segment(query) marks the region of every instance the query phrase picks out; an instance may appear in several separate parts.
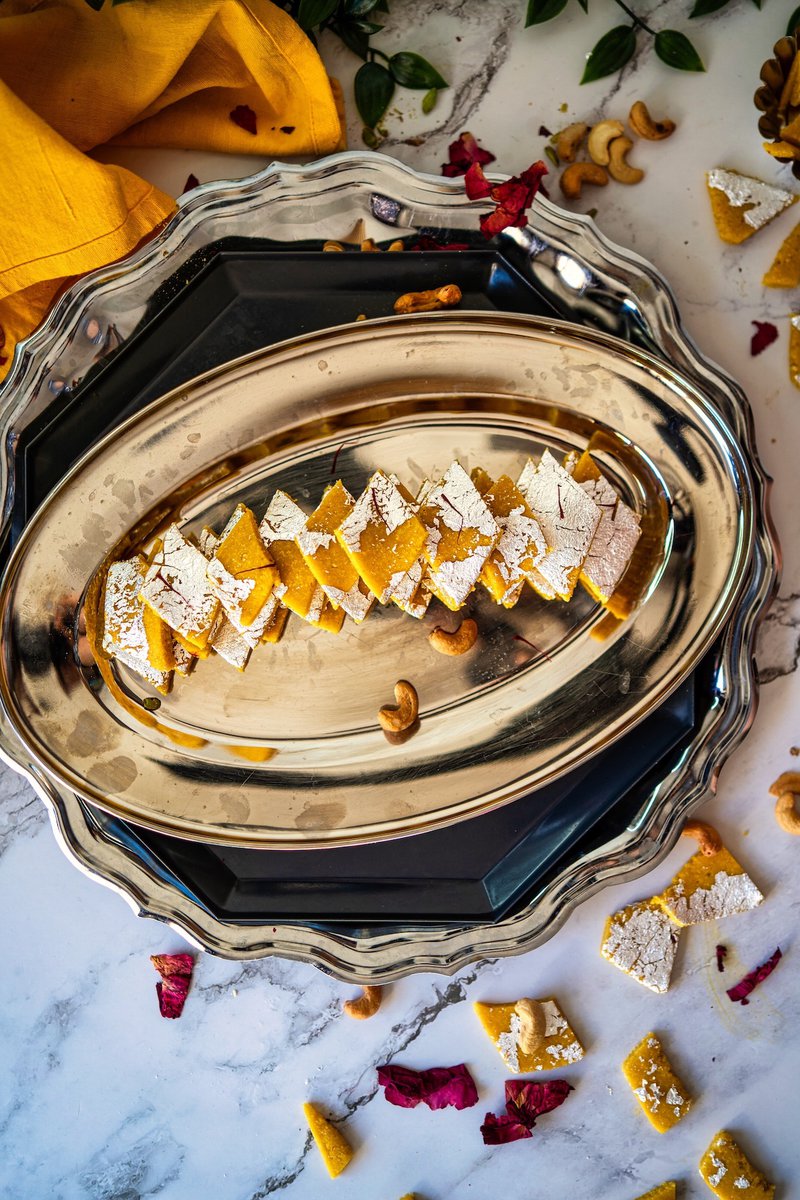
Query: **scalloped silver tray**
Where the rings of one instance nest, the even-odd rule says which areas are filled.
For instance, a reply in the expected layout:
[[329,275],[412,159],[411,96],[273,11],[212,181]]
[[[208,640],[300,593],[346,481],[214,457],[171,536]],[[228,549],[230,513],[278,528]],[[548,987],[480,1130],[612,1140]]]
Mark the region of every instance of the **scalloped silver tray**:
[[[404,928],[361,936],[299,923],[274,926],[220,922],[134,852],[114,842],[88,821],[76,797],[30,761],[7,727],[0,729],[0,753],[13,768],[26,775],[47,804],[61,846],[80,867],[123,894],[139,913],[168,921],[201,946],[224,956],[249,957],[275,953],[312,962],[342,977],[362,981],[394,978],[417,970],[451,971],[476,957],[517,953],[549,937],[575,905],[612,879],[644,872],[675,843],[682,818],[714,784],[720,767],[750,725],[757,701],[751,654],[754,632],[776,585],[778,551],[767,510],[767,479],[758,462],[749,407],[741,390],[697,351],[682,329],[668,285],[648,263],[606,241],[586,218],[568,214],[541,198],[535,206],[530,228],[501,234],[505,252],[560,314],[622,337],[670,362],[715,405],[751,464],[756,533],[751,565],[719,650],[717,703],[706,713],[697,735],[669,776],[654,789],[624,833],[567,865],[530,904],[493,925]],[[2,390],[5,457],[0,464],[4,489],[3,536],[8,536],[16,483],[12,448],[21,430],[45,414],[53,396],[78,381],[136,331],[153,296],[189,258],[223,237],[269,238],[284,242],[345,237],[361,217],[368,235],[383,241],[397,231],[442,230],[447,241],[460,229],[474,233],[482,206],[467,203],[459,183],[422,176],[380,155],[340,154],[305,168],[276,164],[246,181],[207,185],[186,196],[175,219],[149,246],[123,262],[85,278],[63,297],[41,329],[18,348],[11,372]]]

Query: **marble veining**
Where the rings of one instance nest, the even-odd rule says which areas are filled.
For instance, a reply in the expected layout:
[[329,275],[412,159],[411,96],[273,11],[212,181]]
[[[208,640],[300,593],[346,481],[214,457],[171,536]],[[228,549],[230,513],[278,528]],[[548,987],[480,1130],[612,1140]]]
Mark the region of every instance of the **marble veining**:
[[[0,780],[0,1200],[175,1200],[316,1199],[330,1191],[342,1200],[394,1200],[411,1190],[423,1200],[524,1196],[630,1200],[666,1178],[680,1179],[686,1200],[702,1195],[696,1164],[717,1128],[728,1126],[788,1199],[797,1180],[796,1134],[791,1106],[800,1060],[794,1009],[798,966],[796,873],[798,844],[774,824],[767,786],[780,771],[796,766],[800,625],[800,511],[795,462],[800,398],[787,379],[788,313],[795,297],[761,289],[760,278],[796,219],[786,213],[742,247],[723,247],[713,231],[703,172],[719,165],[797,187],[761,150],[751,100],[761,66],[786,19],[773,5],[735,4],[707,20],[688,22],[688,0],[655,0],[635,6],[655,26],[689,31],[709,69],[707,75],[679,76],[657,62],[648,37],[622,75],[581,88],[582,56],[623,14],[597,0],[587,17],[573,4],[552,24],[522,31],[523,0],[421,0],[417,5],[394,3],[382,48],[416,50],[430,58],[452,83],[427,118],[419,112],[420,92],[398,91],[387,121],[386,152],[436,174],[452,138],[467,127],[496,154],[498,171],[517,171],[544,152],[538,129],[603,115],[624,117],[635,98],[679,122],[679,132],[665,144],[637,144],[631,158],[648,172],[642,185],[589,192],[574,209],[597,208],[600,229],[655,262],[669,277],[688,328],[704,350],[742,383],[752,399],[761,453],[774,478],[773,511],[785,555],[782,589],[759,634],[758,659],[763,698],[752,729],[700,814],[717,824],[767,898],[756,912],[684,931],[668,995],[654,996],[600,959],[599,944],[606,915],[663,889],[691,850],[680,843],[662,865],[640,879],[623,881],[584,904],[545,946],[521,957],[475,964],[449,979],[425,973],[389,987],[378,1016],[360,1023],[342,1016],[341,1004],[356,991],[307,966],[277,959],[233,964],[201,955],[184,1014],[176,1023],[159,1018],[149,954],[185,948],[180,938],[158,922],[137,920],[120,897],[80,874],[59,851],[42,806],[25,782],[6,769]],[[561,1000],[587,1051],[585,1059],[560,1071],[576,1088],[561,1109],[542,1118],[529,1142],[484,1148],[478,1130],[485,1111],[502,1112],[504,1066],[471,1012],[471,1002],[553,994]],[[618,1064],[650,1027],[658,1032],[697,1103],[684,1122],[663,1139],[649,1130]],[[463,1112],[395,1109],[384,1101],[374,1069],[386,1060],[422,1067],[467,1061],[479,1088],[479,1107]],[[175,194],[191,170],[202,180],[250,172],[259,160],[172,152],[125,151],[113,156]],[[352,1164],[336,1182],[328,1180],[300,1113],[306,1098],[327,1110],[358,1149]],[[724,990],[778,946],[785,960],[746,1008],[729,1003]],[[748,352],[753,319],[775,321],[780,339],[756,360]],[[349,95],[356,61],[323,38],[323,53]],[[360,123],[350,104],[349,143],[360,145]],[[725,974],[717,973],[714,945],[728,946]]]

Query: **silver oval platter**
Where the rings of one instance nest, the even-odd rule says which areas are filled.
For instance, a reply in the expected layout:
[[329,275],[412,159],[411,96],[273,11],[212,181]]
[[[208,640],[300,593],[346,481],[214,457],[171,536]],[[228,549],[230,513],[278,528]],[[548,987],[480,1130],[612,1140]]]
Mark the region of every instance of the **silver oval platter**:
[[[602,333],[539,318],[457,312],[359,323],[285,343],[211,373],[154,403],[92,449],[50,496],[25,530],[2,580],[0,694],[5,718],[31,758],[57,783],[123,819],[179,836],[267,848],[343,845],[429,830],[517,798],[591,757],[652,711],[697,664],[731,614],[745,585],[756,534],[751,471],[727,424],[694,382],[663,362]],[[357,495],[375,468],[393,471],[412,490],[457,459],[467,468],[517,476],[529,456],[585,449],[589,443],[618,491],[642,516],[647,551],[638,602],[629,619],[615,623],[585,594],[547,604],[532,593],[509,611],[476,594],[469,607],[481,630],[477,648],[461,659],[433,653],[425,635],[454,617],[435,601],[422,622],[387,608],[334,636],[292,618],[280,645],[260,647],[243,674],[212,656],[161,700],[155,717],[142,703],[154,695],[136,675],[120,667],[111,686],[77,655],[78,628],[67,630],[74,654],[51,653],[66,610],[79,614],[108,562],[147,547],[172,520],[195,537],[207,523],[219,531],[239,500],[261,516],[275,490],[282,487],[309,512],[337,476]],[[389,745],[375,718],[398,678],[412,679],[420,696],[420,729],[402,745]]]

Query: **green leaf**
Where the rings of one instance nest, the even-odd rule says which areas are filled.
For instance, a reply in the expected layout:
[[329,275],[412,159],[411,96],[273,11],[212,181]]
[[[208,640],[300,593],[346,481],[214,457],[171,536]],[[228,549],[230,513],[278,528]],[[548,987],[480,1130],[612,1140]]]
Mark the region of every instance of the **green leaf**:
[[599,40],[587,58],[581,84],[592,82],[618,71],[630,60],[636,50],[636,32],[633,26],[622,25],[612,29]]
[[377,0],[345,0],[344,5],[344,13],[353,17],[363,17],[368,15],[376,6]]
[[791,14],[787,27],[787,35],[792,35],[800,24],[800,6]]
[[300,0],[297,18],[298,23],[303,30],[308,30],[319,27],[334,14],[338,6],[338,0]]
[[525,28],[548,21],[560,14],[566,6],[568,0],[528,0]]
[[655,35],[655,50],[659,58],[669,66],[682,71],[699,72],[705,72],[704,65],[694,46],[683,33],[673,30],[662,30]]
[[754,5],[757,9],[761,10],[762,6],[762,0],[753,0]]
[[705,16],[717,11],[726,6],[730,0],[697,0],[689,15],[690,19]]
[[417,54],[409,52],[400,52],[392,56],[389,61],[389,69],[395,81],[402,86],[414,89],[446,89],[449,85],[432,65],[425,59]]
[[388,70],[377,63],[367,62],[359,68],[354,81],[355,100],[358,111],[367,128],[374,128],[385,112],[394,94],[395,84]]
[[389,6],[387,0],[379,0],[375,6],[375,12],[383,12],[387,14],[389,13]]
[[438,91],[436,88],[432,88],[424,96],[421,103],[421,107],[423,114],[429,114],[435,106],[438,95]]
[[367,60],[369,45],[369,37],[350,22],[337,22],[331,26],[332,31],[339,37],[349,50],[365,61]]
[[588,13],[588,0],[578,0],[578,2],[585,13]]

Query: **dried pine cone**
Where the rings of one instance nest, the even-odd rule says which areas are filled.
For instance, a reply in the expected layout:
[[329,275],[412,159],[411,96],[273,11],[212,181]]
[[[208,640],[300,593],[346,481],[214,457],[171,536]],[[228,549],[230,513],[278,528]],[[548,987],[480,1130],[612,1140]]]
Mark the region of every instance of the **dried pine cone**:
[[760,73],[762,84],[754,95],[754,104],[762,114],[758,122],[758,128],[763,137],[786,146],[786,153],[772,155],[781,163],[791,162],[794,175],[800,179],[800,144],[795,148],[792,139],[786,139],[786,130],[800,115],[800,61],[798,57],[798,44],[796,36],[784,36],[773,47],[774,57],[765,62]]

